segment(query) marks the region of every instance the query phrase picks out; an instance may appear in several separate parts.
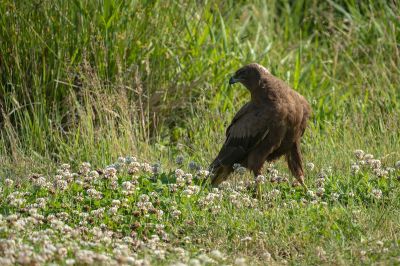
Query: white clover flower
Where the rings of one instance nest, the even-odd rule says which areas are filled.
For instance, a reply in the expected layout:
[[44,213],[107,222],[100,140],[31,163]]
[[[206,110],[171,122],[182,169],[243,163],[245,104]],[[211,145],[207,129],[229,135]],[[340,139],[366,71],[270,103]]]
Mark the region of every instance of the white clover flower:
[[355,157],[359,160],[363,159],[364,155],[365,154],[363,150],[357,149],[359,150],[355,150],[354,153]]
[[80,166],[79,170],[81,174],[85,175],[90,172],[91,164],[87,162],[83,162]]
[[55,188],[59,189],[59,190],[63,191],[67,189],[68,185],[67,181],[59,179],[60,180],[56,180],[55,184]]
[[351,165],[351,172],[354,174],[358,173],[360,169],[360,166],[358,164],[355,164]]
[[106,179],[110,179],[112,180],[117,178],[116,175],[117,171],[116,168],[112,167],[107,167],[104,171],[104,176]]
[[89,189],[86,191],[89,197],[95,199],[101,199],[103,197],[102,193],[96,190],[96,189],[90,188],[92,189]]
[[322,187],[318,187],[316,191],[316,195],[320,197],[322,197],[325,192],[325,189]]
[[185,173],[184,172],[183,170],[178,168],[178,169],[175,170],[175,176],[179,178],[179,177],[183,177]]
[[214,250],[210,252],[210,257],[218,261],[226,260],[225,259],[225,258],[223,254],[223,253],[218,250]]
[[11,179],[8,178],[4,180],[4,184],[9,187],[11,187],[14,183],[15,182]]
[[93,170],[89,172],[88,175],[90,177],[93,179],[95,179],[99,178],[99,173],[97,171]]
[[134,185],[129,181],[124,181],[122,184],[122,186],[123,190],[130,191],[134,189]]
[[198,170],[198,172],[197,172],[200,178],[205,178],[209,176],[210,172],[207,170]]
[[70,164],[64,163],[65,164],[61,164],[60,169],[61,167],[61,170],[65,171],[63,172],[69,171],[71,167],[70,168]]
[[236,258],[234,262],[234,265],[239,266],[247,266],[246,259],[244,258]]
[[374,168],[376,169],[373,169],[374,174],[378,177],[382,178],[383,177],[387,177],[389,173],[386,170],[378,168]]
[[309,171],[313,171],[315,167],[315,166],[312,162],[308,162],[306,165],[306,166]]
[[118,156],[117,162],[120,164],[125,164],[126,162],[126,158],[121,156],[119,158]]
[[198,259],[204,263],[205,264],[214,264],[215,262],[215,261],[205,254],[202,254],[198,256]]
[[274,198],[280,195],[281,191],[280,193],[280,190],[276,189],[272,189],[270,193],[268,194],[270,198]]
[[315,195],[314,191],[310,190],[309,191],[308,189],[307,194],[309,197],[314,198],[315,196]]
[[258,184],[264,184],[265,182],[265,176],[261,175],[259,175],[255,178],[255,182]]
[[369,162],[369,163],[373,169],[377,169],[381,168],[381,161],[377,159],[371,159]]
[[74,265],[76,262],[76,260],[71,258],[67,259],[65,261],[66,266],[67,265]]
[[150,198],[147,194],[143,194],[139,196],[139,202],[147,202],[151,199]]
[[333,201],[337,201],[339,199],[340,195],[339,193],[333,193],[331,194],[331,198]]
[[131,164],[133,162],[137,162],[137,158],[132,156],[127,156],[125,159],[126,164]]
[[382,195],[382,191],[379,189],[372,189],[372,193],[373,197],[377,199],[381,199]]
[[180,217],[181,213],[181,211],[177,210],[173,210],[171,214],[172,217],[176,219]]
[[121,201],[119,200],[114,199],[113,201],[112,199],[111,205],[114,206],[120,206],[121,205]]
[[142,163],[141,166],[142,170],[146,173],[152,173],[152,166],[150,164],[146,163]]
[[118,211],[118,207],[112,207],[109,209],[109,213],[113,215],[115,215]]
[[375,157],[371,154],[366,154],[363,158],[364,161],[368,164],[369,164],[369,162]]
[[193,258],[189,260],[189,266],[200,266],[202,265],[200,261],[201,260],[195,259],[197,258]]

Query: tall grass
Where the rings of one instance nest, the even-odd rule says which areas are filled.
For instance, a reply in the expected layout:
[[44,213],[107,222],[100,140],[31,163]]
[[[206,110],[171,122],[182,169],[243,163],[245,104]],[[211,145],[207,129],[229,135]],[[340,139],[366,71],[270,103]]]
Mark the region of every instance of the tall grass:
[[400,102],[399,34],[400,26],[400,9],[396,1],[256,1],[251,3],[232,1],[79,1],[16,1],[2,0],[0,4],[0,158],[5,169],[40,167],[47,167],[49,162],[90,160],[97,163],[109,161],[121,154],[136,154],[154,160],[167,160],[177,153],[183,153],[205,164],[216,151],[223,139],[223,130],[236,110],[248,97],[243,87],[227,87],[227,77],[242,64],[255,61],[264,65],[309,99],[315,112],[304,144],[307,160],[338,163],[352,149],[360,147],[392,160],[391,152],[399,150]]

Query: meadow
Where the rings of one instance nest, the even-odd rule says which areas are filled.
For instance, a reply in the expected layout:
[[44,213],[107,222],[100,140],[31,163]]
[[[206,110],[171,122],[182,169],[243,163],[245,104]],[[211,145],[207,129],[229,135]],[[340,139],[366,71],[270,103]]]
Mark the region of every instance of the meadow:
[[[307,0],[225,1],[84,1],[20,1],[2,0],[0,7],[0,265],[7,265],[100,265],[282,265],[349,265],[370,264],[391,265],[400,263],[400,9],[398,1]],[[207,168],[224,141],[225,129],[240,106],[249,100],[249,94],[242,85],[228,86],[229,77],[238,67],[251,62],[259,62],[307,98],[314,111],[302,142],[308,191],[292,186],[292,179],[283,159],[265,166],[263,177],[255,181],[250,173],[238,171],[218,189],[210,187],[207,181]],[[250,187],[261,186],[260,195],[254,196]]]

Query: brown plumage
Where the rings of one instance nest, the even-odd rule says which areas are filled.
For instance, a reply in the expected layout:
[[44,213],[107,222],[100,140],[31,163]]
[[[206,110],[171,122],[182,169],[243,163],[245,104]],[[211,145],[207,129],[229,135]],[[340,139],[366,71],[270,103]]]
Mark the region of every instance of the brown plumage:
[[210,168],[212,175],[212,184],[216,186],[225,180],[232,171],[234,163],[239,163],[253,172],[255,176],[261,175],[261,170],[265,161],[272,161],[285,154],[291,172],[301,184],[304,184],[304,174],[302,166],[302,158],[300,150],[300,139],[304,133],[311,109],[305,98],[291,88],[281,80],[271,74],[261,65],[253,63],[239,69],[230,80],[230,84],[241,82],[251,92],[251,100],[242,107],[235,116],[226,131],[226,140],[215,160],[211,163]]

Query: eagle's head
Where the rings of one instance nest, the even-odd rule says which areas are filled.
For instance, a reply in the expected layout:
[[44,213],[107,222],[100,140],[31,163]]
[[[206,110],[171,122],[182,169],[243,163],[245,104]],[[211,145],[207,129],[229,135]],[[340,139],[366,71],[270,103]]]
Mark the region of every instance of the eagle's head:
[[243,84],[247,89],[251,90],[254,88],[258,87],[260,83],[260,79],[267,74],[269,74],[269,71],[264,67],[256,63],[252,63],[247,65],[246,65],[237,70],[234,75],[230,78],[229,83],[229,84],[233,84],[239,82]]

